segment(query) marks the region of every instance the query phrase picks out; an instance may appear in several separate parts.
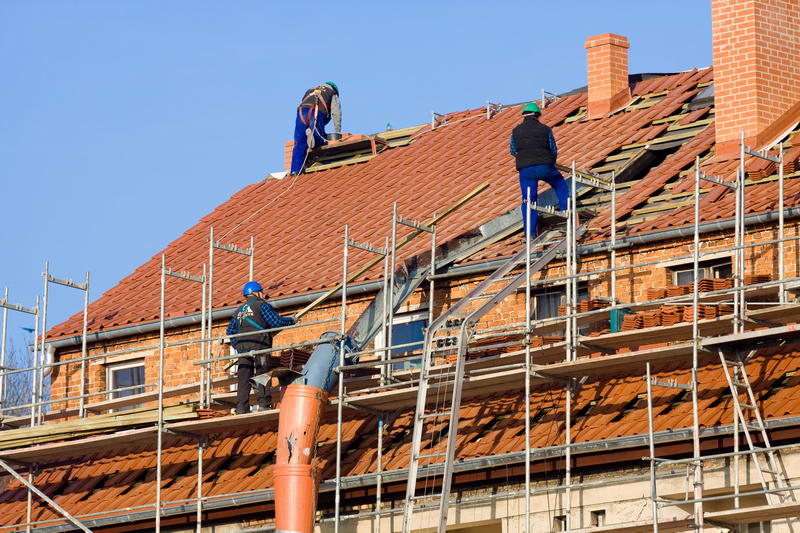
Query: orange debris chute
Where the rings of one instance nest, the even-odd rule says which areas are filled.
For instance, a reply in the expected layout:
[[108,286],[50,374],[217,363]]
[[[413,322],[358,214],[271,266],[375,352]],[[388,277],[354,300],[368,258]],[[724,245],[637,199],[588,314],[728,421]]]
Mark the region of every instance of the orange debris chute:
[[322,407],[327,398],[327,393],[318,387],[294,384],[287,387],[282,398],[278,434],[278,444],[274,477],[276,528],[278,532],[313,533],[319,479],[319,471],[311,463],[314,457]]
[[[312,462],[316,455],[316,444],[323,404],[327,402],[328,394],[338,382],[338,375],[335,371],[343,351],[348,354],[353,351],[351,339],[347,337],[343,339],[335,332],[326,332],[322,337],[326,341],[319,343],[301,373],[286,387],[281,400],[278,433],[278,442],[274,475],[276,529],[278,533],[313,533],[320,473]],[[355,362],[348,357],[346,364]]]

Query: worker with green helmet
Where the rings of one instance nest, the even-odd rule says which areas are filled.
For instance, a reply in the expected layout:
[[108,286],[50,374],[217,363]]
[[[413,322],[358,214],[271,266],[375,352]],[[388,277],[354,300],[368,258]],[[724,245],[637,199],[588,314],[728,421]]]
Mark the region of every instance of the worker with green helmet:
[[328,141],[325,126],[333,119],[336,133],[341,133],[341,110],[338,87],[334,82],[328,81],[306,91],[297,110],[291,168],[290,172],[294,175],[301,173],[307,162],[309,151],[318,146],[325,145]]
[[559,210],[564,211],[568,208],[569,188],[562,174],[556,169],[557,147],[551,128],[539,121],[541,110],[535,102],[528,102],[522,108],[523,121],[512,130],[510,141],[510,154],[516,157],[516,168],[519,172],[519,177],[522,196],[522,210],[523,228],[533,236],[537,234],[538,211],[530,210],[530,229],[527,225],[526,200],[530,194],[531,204],[536,204],[538,197],[538,181],[545,181],[556,193]]

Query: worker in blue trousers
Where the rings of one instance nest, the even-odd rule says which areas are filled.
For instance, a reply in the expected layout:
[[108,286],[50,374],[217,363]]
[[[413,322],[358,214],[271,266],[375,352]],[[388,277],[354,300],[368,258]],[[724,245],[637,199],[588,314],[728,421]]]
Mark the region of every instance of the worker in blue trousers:
[[[250,281],[243,286],[242,294],[248,300],[234,312],[226,331],[226,335],[244,334],[229,340],[239,354],[237,373],[238,382],[236,415],[250,413],[249,398],[252,385],[251,380],[254,376],[264,374],[270,370],[270,353],[258,353],[254,355],[247,355],[252,351],[262,351],[272,348],[273,334],[267,330],[296,324],[295,318],[280,316],[267,301],[262,287],[258,282]],[[259,384],[256,388],[256,395],[258,402],[258,410],[268,409],[271,403],[268,388]]]
[[332,119],[337,133],[341,133],[341,110],[338,87],[335,83],[328,81],[316,87],[307,90],[297,110],[294,137],[294,144],[292,153],[291,174],[296,175],[302,172],[306,165],[310,150],[318,146],[323,146],[328,142],[325,127]]
[[[536,103],[531,102],[524,105],[522,109],[523,121],[512,130],[510,141],[510,152],[516,159],[516,168],[519,172],[519,176],[522,198],[522,213],[523,227],[527,233],[526,200],[530,188],[530,202],[536,204],[538,196],[538,181],[544,181],[552,187],[557,196],[559,210],[564,211],[568,208],[569,188],[562,174],[556,169],[557,147],[551,128],[539,121],[541,111]],[[537,235],[538,211],[530,210],[530,233],[532,237]]]

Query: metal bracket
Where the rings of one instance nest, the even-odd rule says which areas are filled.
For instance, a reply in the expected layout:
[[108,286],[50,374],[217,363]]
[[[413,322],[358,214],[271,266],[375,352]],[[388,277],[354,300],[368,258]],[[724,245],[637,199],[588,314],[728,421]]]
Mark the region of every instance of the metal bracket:
[[590,343],[580,341],[577,342],[577,346],[607,354],[613,354],[617,351],[602,346],[598,346]]
[[572,383],[572,378],[566,378],[561,376],[557,376],[535,370],[531,370],[530,373],[532,377],[539,377],[571,385]]
[[745,146],[743,150],[746,154],[773,162],[779,165],[781,161],[779,157],[769,155],[766,152],[755,150]]
[[361,243],[351,239],[348,239],[347,244],[348,246],[370,252],[378,255],[385,256],[390,252],[386,249],[373,247],[370,243]]
[[679,383],[675,380],[660,381],[652,377],[650,381],[652,385],[659,386],[667,388],[675,388],[690,391],[692,390],[692,386],[687,384],[683,384]]
[[436,129],[436,128],[447,124],[446,114],[439,114],[432,110],[431,129]]
[[397,223],[422,231],[430,233],[433,233],[434,231],[433,227],[429,226],[413,220],[406,219],[400,215],[396,215],[395,219]]
[[502,110],[502,103],[494,103],[487,101],[486,104],[486,120],[490,120]]
[[737,186],[735,183],[730,182],[711,176],[707,175],[701,171],[698,170],[698,174],[701,180],[704,180],[721,185],[733,190],[735,190]]
[[204,435],[202,435],[174,429],[163,427],[161,432],[176,436],[201,440],[205,439],[207,437]]
[[174,271],[169,268],[165,268],[164,273],[165,275],[183,279],[197,282],[202,283],[206,280],[201,276],[195,276],[191,275],[187,272],[178,272]]
[[363,411],[376,416],[381,416],[387,411],[384,411],[367,407],[355,405],[350,403],[346,401],[342,401],[342,406],[354,409]]

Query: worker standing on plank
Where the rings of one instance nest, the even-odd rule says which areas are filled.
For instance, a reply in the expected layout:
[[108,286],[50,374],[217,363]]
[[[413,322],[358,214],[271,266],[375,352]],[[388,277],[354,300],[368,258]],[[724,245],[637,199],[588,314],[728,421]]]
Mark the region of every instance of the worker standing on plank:
[[335,83],[329,81],[316,87],[307,90],[298,108],[295,126],[291,168],[291,174],[296,175],[302,172],[308,157],[309,151],[315,147],[324,145],[328,142],[324,126],[333,119],[336,132],[341,133],[341,110],[338,87]]
[[[272,347],[272,333],[264,330],[292,325],[296,323],[295,318],[280,316],[266,300],[262,286],[254,281],[249,281],[243,287],[242,293],[247,299],[246,303],[236,310],[226,330],[226,335],[235,335],[239,333],[252,333],[232,338],[231,343],[239,354],[237,374],[238,381],[236,414],[250,413],[249,398],[251,387],[250,379],[255,375],[263,374],[270,370],[270,353],[257,354],[253,356],[241,355],[251,351],[268,349]],[[259,410],[269,408],[271,400],[267,386],[257,385],[256,390]]]
[[[530,199],[533,205],[537,202],[538,194],[538,182],[542,180],[549,184],[556,193],[558,200],[558,209],[562,211],[568,208],[569,188],[564,178],[555,166],[557,155],[557,146],[551,128],[539,121],[541,111],[537,103],[531,102],[524,105],[522,109],[523,121],[513,129],[510,140],[510,152],[516,159],[516,168],[519,172],[519,177],[522,196],[522,213],[523,227],[527,232],[526,202],[528,189],[530,189]],[[537,235],[538,212],[532,209],[530,218],[531,226],[530,231],[532,237]]]

